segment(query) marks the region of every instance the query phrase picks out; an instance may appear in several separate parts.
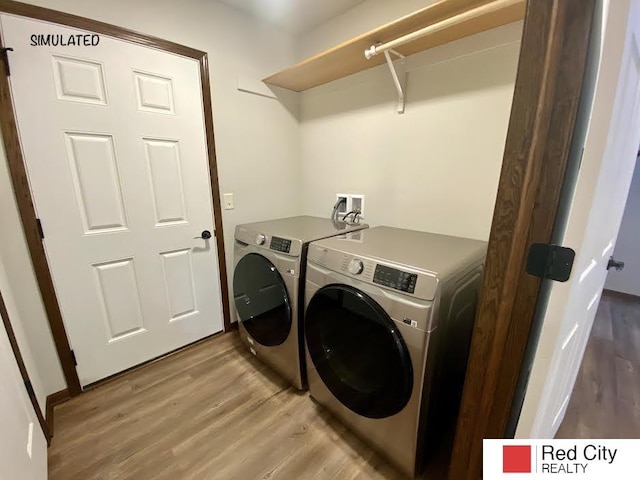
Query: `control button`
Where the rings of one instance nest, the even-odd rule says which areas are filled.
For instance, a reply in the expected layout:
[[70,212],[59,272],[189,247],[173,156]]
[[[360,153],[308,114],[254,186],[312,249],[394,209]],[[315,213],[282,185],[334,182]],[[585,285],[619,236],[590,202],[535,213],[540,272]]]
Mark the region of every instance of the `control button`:
[[352,274],[356,275],[361,274],[364,268],[364,265],[362,261],[357,259],[353,259],[349,264],[348,269],[348,271]]
[[263,234],[258,234],[256,237],[255,241],[257,245],[262,245],[264,244],[266,240],[266,236]]

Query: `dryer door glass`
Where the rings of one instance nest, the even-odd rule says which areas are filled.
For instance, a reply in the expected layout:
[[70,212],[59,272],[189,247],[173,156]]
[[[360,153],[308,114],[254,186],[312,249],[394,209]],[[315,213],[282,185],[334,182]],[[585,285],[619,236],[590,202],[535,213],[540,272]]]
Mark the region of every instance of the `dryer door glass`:
[[413,372],[409,354],[403,338],[386,312],[370,297],[355,288],[344,285],[330,285],[320,289],[311,299],[305,314],[305,335],[309,355],[320,377],[335,397],[354,412],[369,418],[384,418],[398,413],[408,403],[413,387]]
[[252,253],[247,255],[240,260],[235,268],[233,285],[235,305],[241,322],[253,339],[262,345],[269,346],[279,345],[285,341],[291,329],[291,310],[289,298],[285,284],[280,274],[272,263],[261,255]]

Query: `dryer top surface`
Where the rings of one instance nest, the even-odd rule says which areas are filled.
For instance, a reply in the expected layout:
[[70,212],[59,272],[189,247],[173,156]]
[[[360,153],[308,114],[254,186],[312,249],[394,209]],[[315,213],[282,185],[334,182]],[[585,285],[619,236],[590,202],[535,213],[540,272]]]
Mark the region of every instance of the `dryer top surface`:
[[337,252],[355,257],[399,265],[422,271],[443,278],[453,274],[473,264],[482,262],[486,254],[487,242],[459,237],[381,226],[354,233],[350,233],[313,242],[312,248]]

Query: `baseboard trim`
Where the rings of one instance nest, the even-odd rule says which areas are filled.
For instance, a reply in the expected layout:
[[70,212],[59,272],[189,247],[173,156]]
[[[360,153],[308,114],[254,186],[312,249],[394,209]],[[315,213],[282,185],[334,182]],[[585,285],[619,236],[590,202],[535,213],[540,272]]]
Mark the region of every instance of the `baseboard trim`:
[[71,398],[70,394],[67,388],[62,390],[54,393],[46,397],[46,406],[45,421],[51,438],[54,436],[54,407],[67,401]]
[[640,303],[640,296],[635,295],[622,292],[614,291],[615,290],[604,289],[603,294],[607,295],[624,299],[629,301],[636,302]]

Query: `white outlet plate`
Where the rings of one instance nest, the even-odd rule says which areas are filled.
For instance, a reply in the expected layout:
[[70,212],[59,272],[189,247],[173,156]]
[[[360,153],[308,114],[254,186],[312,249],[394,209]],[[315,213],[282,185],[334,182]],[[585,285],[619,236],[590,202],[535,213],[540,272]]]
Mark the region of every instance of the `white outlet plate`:
[[361,214],[360,212],[359,218],[362,219],[364,218],[365,210],[364,211],[365,203],[365,195],[361,194],[352,194],[336,193],[336,202],[341,198],[346,198],[346,205],[341,204],[338,210],[338,215],[343,215],[351,211],[355,208],[360,208]]
[[234,209],[234,206],[233,193],[225,193],[223,196],[223,205],[225,210],[230,210]]
[[349,211],[352,210],[356,209],[360,209],[361,214],[360,212],[359,218],[364,218],[365,212],[365,195],[361,194],[352,194],[351,197],[351,207]]
[[338,214],[342,214],[343,215],[349,211],[347,207],[349,203],[349,195],[347,194],[343,194],[340,193],[336,194],[336,202],[342,198],[344,198],[347,200],[346,202],[341,204],[338,209]]

